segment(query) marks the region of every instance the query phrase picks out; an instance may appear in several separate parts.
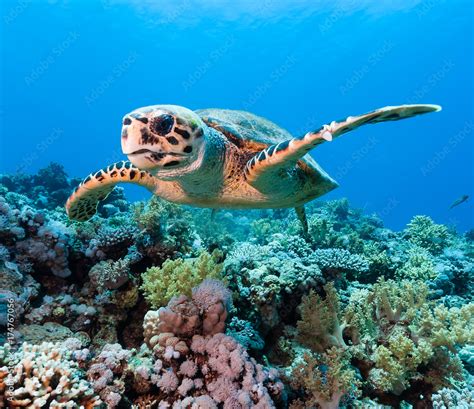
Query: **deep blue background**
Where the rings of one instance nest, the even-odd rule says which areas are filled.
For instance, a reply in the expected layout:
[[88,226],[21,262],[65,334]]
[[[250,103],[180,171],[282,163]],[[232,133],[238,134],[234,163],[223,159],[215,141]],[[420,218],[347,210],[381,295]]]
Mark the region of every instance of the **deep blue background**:
[[[173,102],[191,108],[215,107],[245,109],[267,117],[298,135],[335,119],[357,114],[387,105],[420,102],[441,104],[444,111],[409,120],[366,127],[312,151],[318,162],[340,182],[341,187],[325,198],[348,197],[351,203],[370,212],[378,212],[389,227],[402,228],[415,214],[428,214],[436,221],[458,226],[461,231],[473,227],[473,201],[448,211],[449,205],[463,194],[473,195],[473,1],[309,1],[241,1],[233,2],[196,0],[156,1],[60,1],[3,0],[1,48],[1,172],[33,172],[53,160],[62,163],[70,175],[83,176],[111,161],[121,159],[119,134],[123,114],[140,106]],[[143,191],[131,190],[131,197],[139,197]]]

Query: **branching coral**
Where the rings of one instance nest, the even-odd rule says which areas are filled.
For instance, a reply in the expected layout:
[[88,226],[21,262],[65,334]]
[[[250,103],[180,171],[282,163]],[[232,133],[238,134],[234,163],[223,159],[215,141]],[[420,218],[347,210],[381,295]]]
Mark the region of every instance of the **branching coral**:
[[343,332],[346,324],[341,321],[341,316],[340,305],[336,290],[332,284],[328,284],[324,288],[327,296],[323,299],[312,290],[308,296],[303,297],[301,308],[301,319],[297,324],[299,340],[302,344],[318,352],[322,352],[333,346],[345,347],[345,342],[343,338]]
[[72,351],[68,350],[67,344],[60,344],[44,343],[40,345],[31,345],[24,343],[17,352],[8,351],[8,346],[0,348],[0,396],[3,402],[8,402],[13,407],[48,407],[53,408],[76,407],[92,408],[100,406],[101,402],[98,396],[94,392],[89,382],[85,379],[84,374],[79,368],[77,363],[72,360]]
[[396,270],[395,277],[403,279],[420,280],[425,281],[436,277],[436,272],[432,257],[428,251],[420,247],[417,246],[409,249],[407,254],[408,258],[402,266]]
[[360,276],[369,270],[369,265],[367,261],[363,256],[352,254],[348,251],[343,249],[329,248],[331,249],[316,249],[310,257],[320,268],[323,273],[330,276],[336,276],[342,273],[350,274],[351,273],[356,276]]
[[125,390],[125,382],[119,378],[124,374],[127,365],[127,361],[131,358],[133,351],[124,350],[119,344],[109,344],[104,346],[98,356],[94,358],[87,371],[87,377],[93,388],[94,392],[98,394],[110,409],[118,405]]
[[98,287],[99,292],[108,289],[110,290],[119,288],[129,280],[129,276],[130,260],[126,258],[123,259],[120,259],[114,262],[113,260],[102,261],[93,266],[89,272],[89,276],[92,284]]
[[185,250],[191,244],[193,237],[191,228],[192,215],[183,207],[166,201],[155,196],[146,203],[139,202],[132,207],[132,217],[142,231],[149,235],[155,241],[164,241],[166,245],[172,246],[181,250]]
[[151,390],[154,386],[160,389],[159,399],[162,406],[174,404],[179,408],[194,404],[198,407],[215,408],[222,404],[224,408],[274,408],[273,399],[281,399],[283,394],[282,384],[278,381],[276,371],[270,371],[255,362],[235,339],[223,334],[225,317],[227,313],[225,308],[229,301],[229,295],[219,282],[205,282],[193,290],[193,300],[178,298],[157,312],[149,312],[145,318],[144,325],[145,340],[153,352],[155,359],[151,371],[142,374],[143,379],[148,381]]
[[[340,404],[343,397],[351,394],[355,396],[359,394],[358,388],[359,384],[354,370],[349,366],[349,354],[336,347],[331,347],[321,354],[311,354],[307,352],[303,355],[301,362],[296,365],[291,372],[292,380],[292,386],[296,388],[304,390],[304,403],[300,401],[298,407],[305,408],[337,409],[341,407]],[[296,407],[296,403],[291,407]]]
[[311,254],[311,248],[304,243],[300,248],[301,241],[293,239],[283,234],[274,235],[274,240],[265,246],[243,243],[233,249],[225,261],[225,274],[232,290],[241,295],[238,299],[242,302],[235,304],[243,315],[253,323],[255,327],[265,334],[272,329],[281,325],[287,320],[292,319],[301,298],[310,288],[314,288],[321,284],[323,280],[321,272],[317,264],[306,255]]
[[437,393],[432,395],[433,409],[449,409],[453,408],[460,409],[471,409],[474,405],[474,389],[473,385],[469,385],[459,390],[446,388],[441,389]]
[[131,223],[125,223],[117,227],[105,226],[100,227],[96,235],[90,242],[85,254],[89,257],[101,260],[108,258],[117,259],[126,255],[129,247],[133,245],[136,238],[139,232],[136,226]]
[[443,225],[435,224],[431,218],[427,216],[415,216],[408,225],[406,231],[405,231],[408,237],[408,240],[417,245],[426,249],[434,254],[440,253],[446,246],[450,236],[447,227]]
[[[56,164],[35,177],[0,177],[0,325],[5,326],[13,305],[15,319],[14,334],[31,344],[53,339],[52,351],[60,349],[60,357],[50,365],[51,371],[34,363],[28,387],[36,394],[21,399],[41,399],[51,392],[58,399],[75,396],[60,406],[96,405],[101,399],[107,407],[245,408],[287,407],[276,372],[262,367],[246,353],[244,346],[261,361],[279,365],[287,378],[291,407],[369,407],[419,405],[462,408],[472,392],[461,379],[463,362],[472,373],[473,314],[474,262],[472,234],[459,235],[423,216],[415,217],[404,232],[394,232],[382,226],[381,220],[350,208],[347,201],[314,202],[307,206],[311,237],[302,238],[300,225],[292,210],[219,211],[211,223],[202,223],[211,217],[209,209],[191,209],[156,199],[129,207],[120,189],[116,189],[99,208],[96,216],[86,223],[69,222],[61,203],[72,182]],[[226,335],[223,335],[231,295],[222,284],[205,277],[225,278],[232,292],[233,305]],[[71,336],[81,339],[90,349],[78,350],[57,343]],[[140,272],[153,265],[144,275],[143,289],[150,302],[146,304],[137,287]],[[44,405],[55,408],[54,398],[50,396]],[[51,375],[50,391],[41,384]],[[142,324],[144,315],[145,343],[142,347]],[[30,354],[32,345],[17,354]],[[337,283],[321,287],[335,277]],[[0,385],[5,388],[3,367]],[[156,309],[146,312],[150,303]],[[358,389],[364,397],[356,399]]]
[[428,287],[421,282],[404,281],[400,282],[379,280],[372,288],[353,291],[346,307],[341,310],[337,295],[331,285],[325,286],[326,294],[325,299],[313,293],[304,299],[301,310],[303,319],[298,322],[299,340],[317,352],[326,351],[332,347],[338,347],[341,354],[346,350],[363,373],[366,386],[378,394],[388,393],[397,396],[409,388],[415,383],[428,394],[432,391],[450,385],[450,379],[457,379],[461,377],[460,360],[452,353],[457,348],[474,341],[474,304],[468,304],[460,308],[450,308],[428,301]]
[[343,248],[354,254],[363,252],[364,241],[370,239],[375,238],[377,233],[382,227],[381,221],[375,217],[362,215],[360,211],[349,208],[347,199],[342,199],[328,202],[323,205],[317,203],[313,203],[309,206],[312,211],[308,219],[309,229],[310,235],[317,248]]
[[195,259],[184,259],[168,260],[164,262],[161,268],[157,267],[152,267],[146,270],[143,276],[143,282],[141,289],[144,291],[145,297],[152,307],[157,308],[166,305],[171,298],[180,294],[190,296],[192,288],[207,278],[212,278],[217,279],[222,278],[222,266],[218,261],[220,256],[218,252],[214,252],[212,255],[204,251]]

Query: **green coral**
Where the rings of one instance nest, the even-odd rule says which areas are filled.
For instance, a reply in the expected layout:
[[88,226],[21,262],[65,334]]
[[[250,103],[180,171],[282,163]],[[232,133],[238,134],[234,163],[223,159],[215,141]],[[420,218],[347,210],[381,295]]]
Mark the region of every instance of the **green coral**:
[[192,214],[182,206],[164,200],[154,195],[148,202],[138,202],[132,206],[132,217],[139,227],[142,232],[146,233],[155,240],[162,240],[168,245],[178,248],[186,249],[193,237],[191,229],[192,221]]
[[365,242],[363,248],[363,254],[369,265],[369,269],[368,273],[356,276],[355,277],[358,281],[367,282],[374,282],[378,276],[392,277],[396,266],[384,244],[371,240]]
[[269,218],[261,218],[251,222],[251,231],[256,240],[260,244],[266,244],[272,236],[275,233],[282,230],[281,223],[277,220]]
[[423,339],[415,342],[404,334],[401,328],[397,328],[389,336],[387,340],[387,346],[383,345],[378,345],[372,356],[375,367],[370,373],[370,380],[376,387],[384,391],[390,391],[397,395],[403,392],[409,385],[409,380],[417,377],[417,369],[420,365],[424,365],[428,364],[433,356],[434,351],[430,343]]
[[313,291],[310,291],[309,295],[303,297],[301,305],[301,320],[297,322],[298,336],[298,340],[304,345],[315,351],[322,352],[333,346],[345,347],[345,343],[342,336],[345,325],[341,320],[341,311],[339,299],[336,291],[332,283],[324,287],[326,294],[325,300]]
[[399,282],[380,279],[377,283],[369,287],[353,291],[346,306],[342,309],[337,292],[332,285],[325,285],[326,297],[311,293],[304,299],[301,308],[301,319],[297,324],[299,341],[314,351],[325,352],[332,348],[337,348],[341,354],[349,353],[353,362],[362,372],[366,388],[398,396],[416,382],[419,388],[424,383],[426,388],[435,390],[450,385],[453,379],[460,379],[462,374],[462,366],[455,354],[456,350],[464,345],[474,342],[474,304],[467,304],[459,308],[454,307],[450,308],[429,300],[429,290],[424,282],[403,280]]
[[292,387],[304,390],[305,397],[304,402],[293,403],[292,407],[308,408],[335,409],[340,408],[340,402],[343,397],[350,394],[355,395],[359,394],[358,388],[360,384],[356,377],[356,373],[349,363],[350,355],[336,347],[333,347],[321,354],[315,354],[305,353],[301,362],[295,366],[291,374],[292,378]]
[[448,229],[445,225],[435,224],[431,217],[418,215],[413,218],[407,227],[406,232],[409,241],[429,251],[434,254],[439,254],[447,245],[449,237]]
[[158,308],[167,304],[172,297],[180,295],[191,296],[191,289],[199,284],[206,278],[222,279],[222,265],[218,261],[221,256],[220,252],[217,250],[210,254],[204,250],[196,259],[186,259],[166,260],[161,267],[151,267],[147,269],[143,275],[143,283],[141,287],[147,300],[153,308]]
[[329,248],[333,247],[346,249],[352,253],[362,253],[364,248],[364,241],[370,238],[381,224],[380,220],[373,217],[363,216],[360,211],[349,209],[347,198],[328,202],[314,209],[315,203],[308,206],[314,210],[308,219],[309,230],[309,234],[316,247],[321,248]]
[[424,281],[435,278],[436,274],[432,257],[428,251],[420,247],[416,246],[408,250],[408,258],[402,266],[396,270],[395,277],[403,279],[419,280]]

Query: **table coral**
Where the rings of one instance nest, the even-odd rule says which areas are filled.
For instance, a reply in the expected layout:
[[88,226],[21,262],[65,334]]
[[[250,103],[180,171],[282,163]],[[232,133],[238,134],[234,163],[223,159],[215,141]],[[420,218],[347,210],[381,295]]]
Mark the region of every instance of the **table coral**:
[[369,263],[364,257],[356,254],[351,254],[348,250],[333,248],[326,249],[318,249],[313,252],[310,257],[320,268],[323,273],[329,276],[336,277],[342,273],[347,274],[352,274],[357,277],[362,275],[369,270]]
[[130,223],[124,222],[124,224],[117,226],[104,226],[100,227],[96,235],[90,242],[85,254],[89,257],[101,260],[108,258],[117,259],[126,255],[129,247],[133,244],[138,233],[138,230],[136,226]]

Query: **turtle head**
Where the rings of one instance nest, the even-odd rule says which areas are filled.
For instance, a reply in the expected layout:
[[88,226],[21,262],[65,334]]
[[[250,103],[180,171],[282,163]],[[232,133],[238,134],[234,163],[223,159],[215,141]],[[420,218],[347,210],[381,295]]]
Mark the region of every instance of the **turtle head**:
[[139,168],[148,171],[157,176],[173,177],[190,172],[200,166],[203,158],[205,125],[198,115],[192,111],[183,107],[168,105],[156,105],[137,109],[124,116],[121,138],[122,150],[133,164]]

